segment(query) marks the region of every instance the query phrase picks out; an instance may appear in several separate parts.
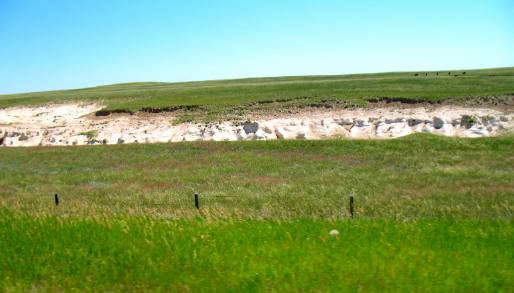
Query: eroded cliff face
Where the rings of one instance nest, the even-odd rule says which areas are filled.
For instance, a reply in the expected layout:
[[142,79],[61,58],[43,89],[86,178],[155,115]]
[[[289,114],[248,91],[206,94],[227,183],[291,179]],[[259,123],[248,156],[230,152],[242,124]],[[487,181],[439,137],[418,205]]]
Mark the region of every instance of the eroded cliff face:
[[93,104],[63,104],[34,107],[23,107],[0,109],[0,145],[9,147],[24,146],[35,146],[138,143],[176,142],[183,141],[211,140],[220,141],[292,139],[318,139],[336,137],[342,137],[362,139],[383,139],[399,137],[418,132],[434,133],[447,136],[474,137],[490,136],[514,130],[514,113],[486,108],[470,108],[453,106],[429,107],[425,106],[397,109],[390,107],[366,109],[311,111],[288,115],[261,117],[249,117],[247,123],[228,121],[207,124],[185,123],[176,125],[173,121],[175,117],[168,113],[149,114],[145,113],[111,115],[104,117],[95,117],[94,113],[103,107]]

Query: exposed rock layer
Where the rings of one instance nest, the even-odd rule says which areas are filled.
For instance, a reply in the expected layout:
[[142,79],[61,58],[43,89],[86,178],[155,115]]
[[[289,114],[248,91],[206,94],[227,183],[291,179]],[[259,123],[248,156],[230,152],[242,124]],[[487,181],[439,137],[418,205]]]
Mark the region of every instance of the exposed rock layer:
[[256,117],[245,123],[227,121],[219,123],[203,124],[187,123],[174,125],[172,115],[163,113],[154,114],[138,113],[134,115],[122,114],[114,114],[104,117],[97,117],[93,114],[102,108],[98,105],[63,104],[37,107],[24,107],[0,109],[0,146],[70,145],[169,142],[205,140],[213,140],[218,141],[292,139],[317,139],[335,137],[342,137],[366,139],[376,139],[395,138],[418,132],[432,133],[449,136],[472,137],[490,136],[514,129],[514,113],[484,108],[442,107],[416,107],[403,109],[385,108],[307,112],[288,116],[276,117]]

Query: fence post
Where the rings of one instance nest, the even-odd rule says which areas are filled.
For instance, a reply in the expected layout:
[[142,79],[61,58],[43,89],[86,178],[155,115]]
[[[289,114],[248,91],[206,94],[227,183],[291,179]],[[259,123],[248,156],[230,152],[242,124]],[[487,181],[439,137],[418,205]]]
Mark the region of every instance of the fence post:
[[197,193],[194,194],[195,206],[198,210],[199,208],[199,197]]
[[354,197],[352,196],[350,196],[349,205],[350,217],[353,218],[354,218]]
[[58,206],[59,204],[59,198],[57,192],[54,196],[55,205]]

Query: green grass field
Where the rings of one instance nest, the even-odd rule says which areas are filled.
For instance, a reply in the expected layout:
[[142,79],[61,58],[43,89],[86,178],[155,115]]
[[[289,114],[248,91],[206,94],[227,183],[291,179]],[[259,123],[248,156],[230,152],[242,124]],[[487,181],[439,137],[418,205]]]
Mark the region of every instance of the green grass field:
[[[238,292],[271,291],[468,291],[509,292],[514,285],[514,139],[510,136],[474,139],[449,138],[426,135],[413,135],[401,139],[382,141],[328,140],[324,141],[206,142],[168,144],[67,147],[2,148],[0,152],[0,291],[79,291],[90,290],[234,291]],[[356,214],[354,220],[348,217],[348,197],[355,196]],[[200,211],[194,209],[193,192],[200,193]],[[55,207],[53,193],[60,194],[61,204]],[[331,229],[339,229],[338,238],[327,235]]]
[[458,70],[448,75],[448,71],[429,72],[427,77],[423,71],[416,77],[414,72],[347,75],[263,78],[175,83],[136,83],[120,84],[81,89],[9,95],[0,95],[0,107],[41,104],[52,102],[60,102],[82,101],[99,102],[105,105],[107,110],[122,110],[136,111],[146,108],[164,108],[186,106],[199,106],[183,114],[187,119],[206,120],[233,118],[244,114],[249,111],[267,111],[271,109],[328,104],[342,106],[366,105],[366,98],[387,97],[403,98],[431,102],[445,101],[451,103],[461,103],[471,99],[492,96],[500,97],[507,95],[507,102],[511,104],[514,91],[514,67],[481,70]]
[[[270,221],[238,221],[208,222],[200,220],[186,221],[158,221],[146,218],[88,219],[45,217],[36,218],[2,212],[0,219],[1,252],[0,261],[2,291],[137,291],[151,290],[174,291],[230,291],[239,292],[272,291],[282,292],[287,291],[411,291],[444,292],[449,291],[510,292],[513,286],[513,240],[514,232],[512,221],[492,220],[419,220],[403,222],[378,219],[333,222],[320,220]],[[335,228],[341,232],[338,238],[328,237],[327,232]]]
[[[448,291],[511,292],[514,284],[514,137],[510,135],[492,138],[462,139],[417,134],[395,140],[365,141],[360,140],[205,142],[165,144],[62,147],[0,148],[0,291],[178,291],[182,292],[331,291],[415,291],[444,292]],[[180,121],[195,120],[231,119],[249,112],[320,106],[341,107],[366,106],[369,99],[383,97],[402,98],[419,102],[499,106],[506,109],[513,106],[514,72],[512,68],[431,73],[414,76],[414,72],[329,76],[263,78],[180,83],[131,83],[83,89],[0,96],[0,107],[79,101],[101,102],[109,110],[123,109],[133,111],[149,108],[179,110]],[[355,197],[355,218],[351,219],[348,210],[349,196]],[[200,194],[200,210],[194,207],[194,193]],[[337,237],[328,236],[332,228],[341,232]],[[58,206],[53,203],[56,192],[61,200]]]

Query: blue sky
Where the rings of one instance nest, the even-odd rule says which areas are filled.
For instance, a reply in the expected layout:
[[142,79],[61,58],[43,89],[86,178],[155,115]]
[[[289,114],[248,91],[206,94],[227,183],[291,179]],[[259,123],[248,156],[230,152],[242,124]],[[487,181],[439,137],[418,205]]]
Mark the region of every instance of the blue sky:
[[267,76],[331,74],[415,70],[463,69],[514,66],[514,0],[423,1],[405,0],[374,1],[318,0],[210,0],[155,1],[105,0],[0,0],[0,93],[9,93],[82,87],[133,81],[178,81]]

